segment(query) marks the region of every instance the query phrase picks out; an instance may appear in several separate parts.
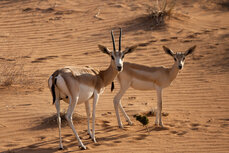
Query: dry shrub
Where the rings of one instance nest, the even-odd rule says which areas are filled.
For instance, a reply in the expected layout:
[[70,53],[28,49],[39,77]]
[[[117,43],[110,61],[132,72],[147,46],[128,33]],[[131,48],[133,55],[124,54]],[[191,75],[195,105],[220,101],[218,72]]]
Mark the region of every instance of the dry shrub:
[[1,66],[1,81],[0,79],[1,86],[10,86],[18,84],[21,84],[22,79],[23,81],[24,71],[24,63],[18,63],[18,61],[5,61]]
[[[44,128],[54,128],[58,127],[57,124],[58,124],[57,119],[57,114],[55,113],[56,114],[52,114],[52,115],[47,117],[43,119],[42,120],[42,121],[39,126],[39,128],[43,127]],[[72,119],[74,123],[81,124],[81,123],[86,121],[86,117],[83,116],[79,114],[75,113],[74,113],[72,117]],[[66,112],[64,109],[61,113],[60,111],[61,123],[62,127],[64,127],[68,125],[68,122],[65,117],[66,113]]]
[[214,10],[215,12],[215,10],[220,11],[218,10],[223,11],[228,11],[229,9],[229,0],[204,0],[201,4],[200,2],[200,6],[204,9],[210,10]]
[[30,57],[27,55],[25,56],[17,55],[12,56],[8,56],[3,58],[1,58],[0,67],[0,86],[6,87],[13,86],[18,86],[25,87],[29,85],[34,82],[31,76],[33,74],[34,68],[31,68],[30,66],[30,70],[26,69],[26,66],[28,62],[26,59]]
[[215,2],[216,4],[220,6],[220,8],[219,9],[223,11],[223,10],[227,10],[228,12],[229,8],[229,0],[220,0],[219,2],[219,0]]
[[166,17],[170,17],[172,11],[175,6],[176,2],[176,0],[172,0],[169,2],[166,0],[158,0],[155,2],[157,3],[153,5],[155,6],[149,8],[148,11],[150,18],[152,18],[153,26],[157,26],[164,25],[165,23],[165,21]]

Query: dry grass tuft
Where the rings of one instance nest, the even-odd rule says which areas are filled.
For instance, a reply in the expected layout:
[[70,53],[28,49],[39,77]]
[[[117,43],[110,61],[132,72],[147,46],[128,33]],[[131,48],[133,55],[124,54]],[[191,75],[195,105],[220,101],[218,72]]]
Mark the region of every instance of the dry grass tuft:
[[10,86],[18,84],[22,84],[21,83],[23,80],[24,75],[25,77],[24,64],[21,60],[13,60],[11,61],[7,60],[2,64],[1,65],[1,76],[0,85],[3,86]]
[[36,68],[34,68],[34,66],[29,65],[29,61],[27,60],[30,58],[29,54],[25,56],[23,55],[14,55],[12,56],[8,55],[3,58],[0,58],[0,86],[5,87],[10,87],[12,86],[17,87],[21,87],[25,88],[26,87],[31,88],[31,84],[32,85],[35,83],[34,78],[34,74],[38,73],[37,72]]
[[201,3],[201,7],[204,9],[213,10],[228,11],[229,9],[229,0],[205,0]]
[[220,0],[222,1],[218,2],[218,6],[219,4],[222,8],[223,9],[229,10],[229,0]]
[[[56,113],[54,114],[53,115],[43,119],[41,125],[44,125],[49,127],[50,128],[57,127],[57,115]],[[86,121],[86,117],[80,115],[76,113],[74,113],[72,117],[73,122],[79,124],[85,121]],[[60,113],[61,121],[61,126],[63,127],[68,125],[68,123],[65,117],[66,112],[65,110]]]
[[165,20],[167,17],[170,18],[172,11],[175,6],[176,2],[176,0],[172,0],[169,2],[166,0],[157,0],[156,4],[152,7],[151,6],[148,10],[149,15],[152,20],[154,28],[155,27],[160,26],[165,24]]

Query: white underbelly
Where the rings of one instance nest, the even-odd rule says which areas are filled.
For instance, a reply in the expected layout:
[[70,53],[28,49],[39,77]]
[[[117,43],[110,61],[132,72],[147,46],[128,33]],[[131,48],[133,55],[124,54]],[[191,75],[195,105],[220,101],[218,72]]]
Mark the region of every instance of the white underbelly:
[[[94,88],[84,85],[80,85],[79,92],[79,96],[77,104],[80,104],[85,102],[92,98],[92,97],[94,93]],[[69,97],[67,96],[68,95],[62,92],[60,92],[60,96],[61,100],[66,101],[64,102],[69,103]]]
[[79,96],[78,103],[81,103],[87,101],[92,98],[93,94],[95,89],[92,87],[82,84],[80,84],[79,91]]
[[131,82],[131,87],[137,90],[154,90],[155,88],[155,84],[153,82],[145,81],[134,78]]

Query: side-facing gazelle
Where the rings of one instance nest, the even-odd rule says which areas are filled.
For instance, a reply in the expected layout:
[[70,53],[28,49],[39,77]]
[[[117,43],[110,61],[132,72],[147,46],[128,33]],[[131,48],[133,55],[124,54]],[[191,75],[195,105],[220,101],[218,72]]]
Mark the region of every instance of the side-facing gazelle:
[[[113,51],[110,51],[106,46],[98,45],[99,49],[104,53],[109,55],[111,57],[111,61],[109,66],[106,70],[100,71],[95,70],[89,67],[81,68],[71,67],[67,67],[57,70],[52,74],[48,80],[48,84],[52,94],[53,98],[53,103],[55,104],[57,111],[57,118],[59,129],[59,134],[60,140],[59,144],[61,149],[63,149],[61,134],[61,128],[60,107],[60,100],[64,100],[67,103],[69,103],[68,109],[66,114],[66,118],[78,142],[81,149],[87,149],[82,142],[75,129],[72,121],[72,117],[74,109],[77,104],[85,103],[85,106],[87,115],[88,129],[88,133],[94,142],[96,142],[95,135],[95,119],[96,105],[98,101],[99,97],[103,92],[105,87],[111,83],[117,75],[123,68],[123,61],[124,55],[133,52],[137,46],[134,46],[127,48],[122,52],[121,49],[121,30],[120,28],[119,46],[119,50],[115,50],[115,42],[112,30],[111,33],[113,44]],[[93,99],[92,127],[92,133],[90,127],[90,107],[89,100]]]
[[157,67],[150,67],[142,65],[132,63],[124,62],[123,65],[123,70],[122,72],[118,74],[117,78],[120,85],[120,90],[114,98],[114,106],[119,127],[123,128],[119,113],[119,107],[129,125],[133,124],[123,108],[121,103],[121,99],[124,94],[129,87],[131,87],[138,90],[156,90],[157,92],[157,110],[155,124],[158,125],[163,126],[162,119],[161,120],[162,102],[162,89],[167,87],[170,86],[171,82],[175,79],[179,71],[183,68],[184,64],[185,57],[190,54],[195,50],[196,46],[191,47],[187,51],[183,53],[179,52],[175,53],[167,47],[163,46],[164,52],[174,58],[174,63],[172,67],[171,68]]

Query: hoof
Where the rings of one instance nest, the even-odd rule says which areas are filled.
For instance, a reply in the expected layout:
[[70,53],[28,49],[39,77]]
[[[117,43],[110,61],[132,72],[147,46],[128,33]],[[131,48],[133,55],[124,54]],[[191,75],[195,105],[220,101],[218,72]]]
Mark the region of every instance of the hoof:
[[119,124],[119,128],[123,129],[124,128],[122,124]]
[[98,143],[97,142],[95,138],[92,138],[92,140],[94,143]]
[[63,149],[65,148],[61,147],[57,150],[65,150]]
[[163,123],[158,123],[160,124],[156,123],[155,122],[155,126],[160,127],[164,128],[162,127],[164,127]]
[[80,150],[86,150],[87,149],[86,146],[79,146]]
[[87,134],[89,135],[89,139],[92,139],[92,135],[91,134]]

